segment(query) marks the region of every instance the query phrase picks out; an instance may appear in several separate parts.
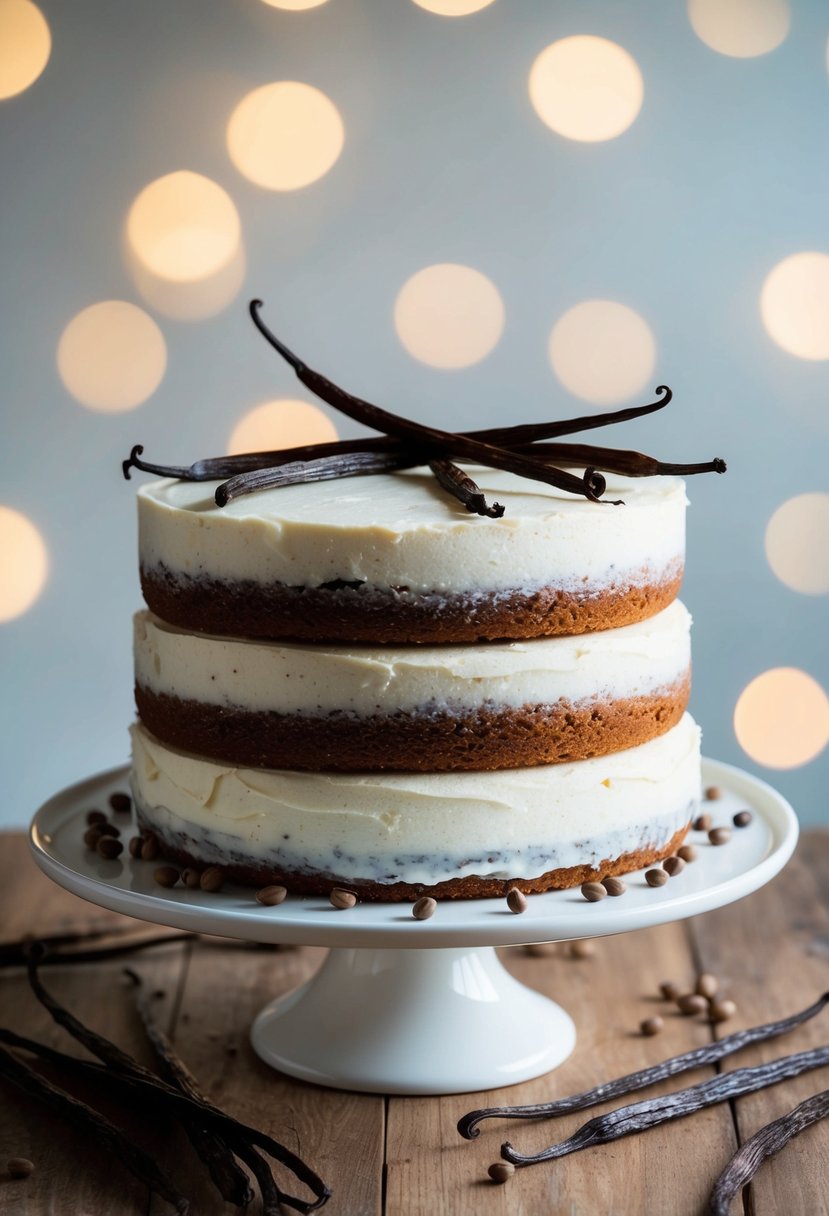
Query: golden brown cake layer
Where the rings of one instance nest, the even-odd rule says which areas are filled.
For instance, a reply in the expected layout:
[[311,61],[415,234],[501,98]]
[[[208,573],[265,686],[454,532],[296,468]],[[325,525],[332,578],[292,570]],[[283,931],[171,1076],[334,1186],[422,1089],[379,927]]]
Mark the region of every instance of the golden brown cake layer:
[[338,772],[489,770],[526,767],[587,759],[634,747],[668,731],[683,715],[691,689],[688,677],[675,685],[649,695],[602,702],[477,709],[466,712],[400,712],[361,716],[353,714],[298,715],[258,712],[156,694],[137,686],[135,692],[139,717],[154,736],[168,745],[225,763],[249,767]]
[[656,615],[677,598],[683,571],[676,567],[664,581],[609,587],[598,592],[588,584],[579,593],[550,586],[530,591],[515,590],[473,594],[413,593],[405,588],[386,590],[338,581],[315,587],[295,587],[280,583],[262,584],[249,580],[230,582],[191,576],[160,566],[141,569],[142,592],[150,609],[163,620],[187,630],[238,637],[388,644],[425,643],[436,644],[580,634],[616,628]]

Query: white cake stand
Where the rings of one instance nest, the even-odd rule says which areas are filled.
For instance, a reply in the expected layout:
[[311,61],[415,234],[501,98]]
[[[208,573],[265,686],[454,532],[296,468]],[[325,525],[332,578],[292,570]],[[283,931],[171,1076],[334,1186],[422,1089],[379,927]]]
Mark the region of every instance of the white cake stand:
[[339,1088],[387,1093],[444,1094],[495,1088],[538,1076],[560,1064],[573,1051],[575,1023],[561,1007],[513,979],[497,959],[494,947],[604,936],[689,917],[724,905],[757,890],[779,872],[794,850],[798,833],[797,818],[788,803],[769,785],[729,765],[705,760],[702,780],[723,790],[723,798],[709,804],[715,823],[729,825],[736,810],[750,808],[754,819],[746,829],[734,829],[730,844],[714,848],[702,833],[692,833],[700,858],[661,888],[648,887],[641,872],[626,877],[627,894],[590,905],[577,889],[532,896],[525,914],[512,915],[503,899],[441,903],[432,919],[416,922],[408,904],[364,904],[339,912],[321,897],[290,897],[278,907],[260,907],[249,888],[227,887],[217,894],[157,887],[152,876],[157,863],[101,859],[83,846],[86,811],[105,805],[110,792],[127,787],[126,767],[98,775],[57,794],[35,815],[29,838],[36,863],[55,882],[91,902],[140,919],[191,931],[259,942],[330,946],[329,956],[309,983],[266,1006],[254,1021],[250,1035],[256,1052],[270,1065],[305,1080]]

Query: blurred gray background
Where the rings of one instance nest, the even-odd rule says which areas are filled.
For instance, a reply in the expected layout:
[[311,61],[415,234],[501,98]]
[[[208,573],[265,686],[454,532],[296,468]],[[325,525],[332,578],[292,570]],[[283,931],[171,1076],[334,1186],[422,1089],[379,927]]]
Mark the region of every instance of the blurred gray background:
[[[0,101],[3,431],[0,505],[35,524],[48,550],[49,575],[35,602],[0,625],[3,691],[1,823],[24,825],[43,800],[68,783],[125,761],[132,708],[131,614],[139,605],[133,488],[121,479],[120,462],[139,441],[150,459],[180,463],[224,452],[238,419],[265,400],[309,396],[254,331],[245,311],[250,296],[262,296],[272,325],[308,362],[370,400],[455,429],[578,414],[596,408],[564,388],[547,357],[551,329],[570,308],[591,298],[617,301],[638,312],[652,332],[657,360],[644,388],[618,403],[650,400],[655,385],[666,381],[676,395],[667,411],[606,433],[608,442],[680,461],[727,457],[729,474],[691,479],[685,600],[694,615],[694,713],[703,727],[705,753],[759,773],[788,796],[805,822],[826,822],[828,708],[813,685],[809,721],[818,754],[805,764],[790,740],[786,768],[770,766],[762,729],[797,718],[800,686],[769,697],[753,715],[750,755],[734,735],[734,706],[749,683],[770,669],[794,668],[828,688],[826,498],[779,545],[815,576],[810,594],[783,583],[769,563],[763,542],[770,519],[788,499],[829,491],[829,310],[820,281],[792,304],[793,325],[806,306],[808,358],[780,347],[761,321],[760,291],[776,265],[803,251],[829,256],[829,91],[826,0],[758,0],[751,25],[783,23],[780,44],[762,54],[726,55],[702,40],[683,0],[498,0],[467,16],[443,17],[408,0],[331,0],[305,12],[288,12],[259,0],[37,0],[52,34],[49,62],[32,85]],[[205,175],[227,191],[240,217],[245,266],[213,315],[180,320],[137,274],[124,237],[127,213],[144,186],[179,169]],[[274,191],[251,182],[232,162],[224,136],[233,109],[250,90],[275,81],[304,81],[325,93],[341,114],[344,149],[328,172],[300,190]],[[528,98],[529,69],[546,46],[573,35],[594,35],[622,46],[637,63],[645,86],[641,111],[619,137],[593,142],[566,138],[543,123]],[[58,375],[57,345],[74,316],[107,299],[132,302],[156,321],[166,345],[166,369],[157,389],[133,409],[114,413],[83,406]],[[492,281],[504,304],[504,333],[484,359],[456,370],[436,368],[411,355],[394,329],[395,299],[413,273],[441,262],[471,266]],[[20,560],[10,548],[0,566],[11,598]],[[740,6],[721,0],[739,40]],[[360,429],[337,418],[343,438]]]

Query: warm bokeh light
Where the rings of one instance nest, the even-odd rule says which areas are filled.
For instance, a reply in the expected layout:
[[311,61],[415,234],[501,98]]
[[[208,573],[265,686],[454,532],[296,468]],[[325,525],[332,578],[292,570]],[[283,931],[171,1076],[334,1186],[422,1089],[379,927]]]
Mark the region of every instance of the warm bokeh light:
[[745,58],[760,56],[773,50],[783,42],[790,28],[791,17],[788,0],[688,0],[688,16],[693,29],[699,38],[715,51],[732,57]]
[[636,62],[628,52],[616,43],[596,36],[572,36],[553,43],[540,53],[533,64],[529,79],[529,93],[532,104],[542,121],[559,134],[573,140],[594,142],[614,138],[631,126],[640,111],[644,94],[642,75]]
[[478,270],[462,265],[447,263],[429,266],[414,274],[403,286],[396,299],[394,310],[394,324],[399,337],[407,351],[421,362],[443,369],[463,368],[478,362],[488,355],[500,339],[504,325],[504,307],[500,294],[492,282]]
[[416,5],[428,11],[444,16],[464,16],[481,10],[492,4],[495,0],[412,0]]
[[772,571],[785,585],[796,591],[809,595],[829,594],[829,493],[813,492],[795,496],[783,503],[773,514],[767,526],[765,537],[766,554]]
[[144,301],[163,316],[180,321],[198,321],[215,315],[230,305],[237,297],[244,281],[246,270],[245,247],[240,243],[232,259],[212,275],[192,281],[175,281],[153,274],[127,249],[127,262],[135,287]]
[[334,424],[328,415],[319,407],[309,402],[296,399],[279,399],[262,404],[245,414],[236,425],[229,440],[228,453],[232,455],[249,452],[275,450],[304,445],[335,441],[338,437]]
[[25,515],[8,507],[0,506],[0,551],[2,558],[0,565],[0,622],[7,622],[26,612],[38,598],[45,584],[48,573],[48,556],[46,546],[38,529]]
[[783,769],[798,767],[814,759],[829,742],[829,699],[821,686],[808,674],[796,668],[776,668],[765,672],[751,681],[739,697],[734,714],[734,728],[739,743],[752,759],[770,768]]
[[323,92],[305,83],[293,81],[282,81],[260,87],[247,94],[233,111],[227,127],[227,144],[230,157],[238,170],[256,184],[270,190],[285,191],[300,189],[319,179],[330,170],[340,155],[344,142],[344,126],[338,109]]
[[811,360],[829,359],[829,256],[820,252],[801,252],[778,262],[766,279],[761,290],[760,309],[763,323],[771,338],[788,353],[800,358]]
[[5,99],[16,95],[28,88],[42,73],[49,59],[51,48],[51,37],[49,27],[39,8],[28,0],[0,0],[0,99]]
[[240,220],[236,207],[226,191],[213,180],[188,170],[179,170],[155,180],[143,189],[132,204],[127,218],[126,235],[131,253],[152,275],[175,282],[193,282],[216,274],[233,259],[239,247],[241,236]]
[[642,390],[652,378],[656,360],[656,344],[650,328],[640,315],[623,304],[608,300],[588,300],[572,307],[557,321],[550,335],[548,350],[552,367],[562,384],[573,394],[596,405],[614,404],[628,399]]
[[93,304],[75,315],[63,331],[57,349],[58,372],[66,388],[81,404],[100,412],[118,412],[131,409],[145,401],[158,387],[166,368],[166,343],[159,327],[147,313],[129,302],[111,300]]
[[263,0],[263,3],[271,7],[291,11],[302,11],[318,7],[327,2],[324,0]]

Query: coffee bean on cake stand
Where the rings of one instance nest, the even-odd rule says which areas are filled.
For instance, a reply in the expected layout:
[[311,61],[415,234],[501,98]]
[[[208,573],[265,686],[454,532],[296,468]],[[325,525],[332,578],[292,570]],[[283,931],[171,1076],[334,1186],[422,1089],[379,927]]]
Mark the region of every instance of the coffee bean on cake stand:
[[107,822],[107,818],[105,814],[99,810],[93,809],[86,814],[86,822],[89,827],[98,824],[103,824]]
[[112,860],[118,857],[123,851],[123,843],[118,839],[110,835],[103,835],[98,838],[95,848],[98,855],[105,859]]
[[130,812],[132,807],[132,803],[129,793],[118,791],[109,796],[109,805],[112,811],[121,814],[125,814]]
[[719,826],[711,829],[708,833],[708,838],[711,844],[715,846],[721,846],[729,843],[731,836],[731,829],[727,827]]
[[437,907],[437,903],[432,897],[424,896],[417,900],[412,907],[412,916],[418,920],[430,919],[435,912]]
[[154,879],[157,884],[166,888],[171,888],[175,886],[179,880],[180,876],[179,870],[172,866],[166,865],[158,868],[154,871]]
[[285,887],[278,885],[270,885],[257,891],[255,900],[264,906],[275,906],[281,904],[287,898],[287,891]]
[[716,786],[711,786],[705,789],[705,799],[708,801],[719,801],[722,797],[722,790]]
[[528,906],[528,901],[526,896],[520,889],[513,887],[507,893],[506,900],[509,910],[515,914],[520,914],[526,911]]
[[645,872],[645,881],[650,887],[657,888],[662,886],[668,881],[669,875],[664,869],[653,868]]
[[346,910],[354,907],[357,902],[357,896],[353,892],[340,888],[334,888],[330,893],[329,900],[332,906],[339,910]]
[[199,881],[199,885],[201,890],[212,893],[219,891],[223,885],[224,881],[224,874],[221,868],[217,866],[210,866],[201,873]]
[[683,844],[677,851],[677,856],[687,863],[691,863],[697,860],[698,856],[698,851],[693,845],[687,844]]
[[664,870],[670,877],[674,877],[681,873],[685,866],[685,861],[678,855],[672,855],[665,859],[662,864]]
[[739,828],[747,827],[753,821],[753,816],[751,811],[746,809],[738,812],[734,815],[732,821],[734,825]]
[[617,877],[611,876],[601,879],[601,884],[605,889],[608,895],[612,897],[618,897],[622,895],[627,891],[627,887],[623,880]]
[[700,831],[707,832],[711,829],[713,822],[711,815],[706,813],[703,813],[694,819],[692,826],[695,831]]
[[606,898],[608,893],[605,887],[599,882],[587,882],[581,885],[581,892],[584,898],[589,902],[598,902]]

